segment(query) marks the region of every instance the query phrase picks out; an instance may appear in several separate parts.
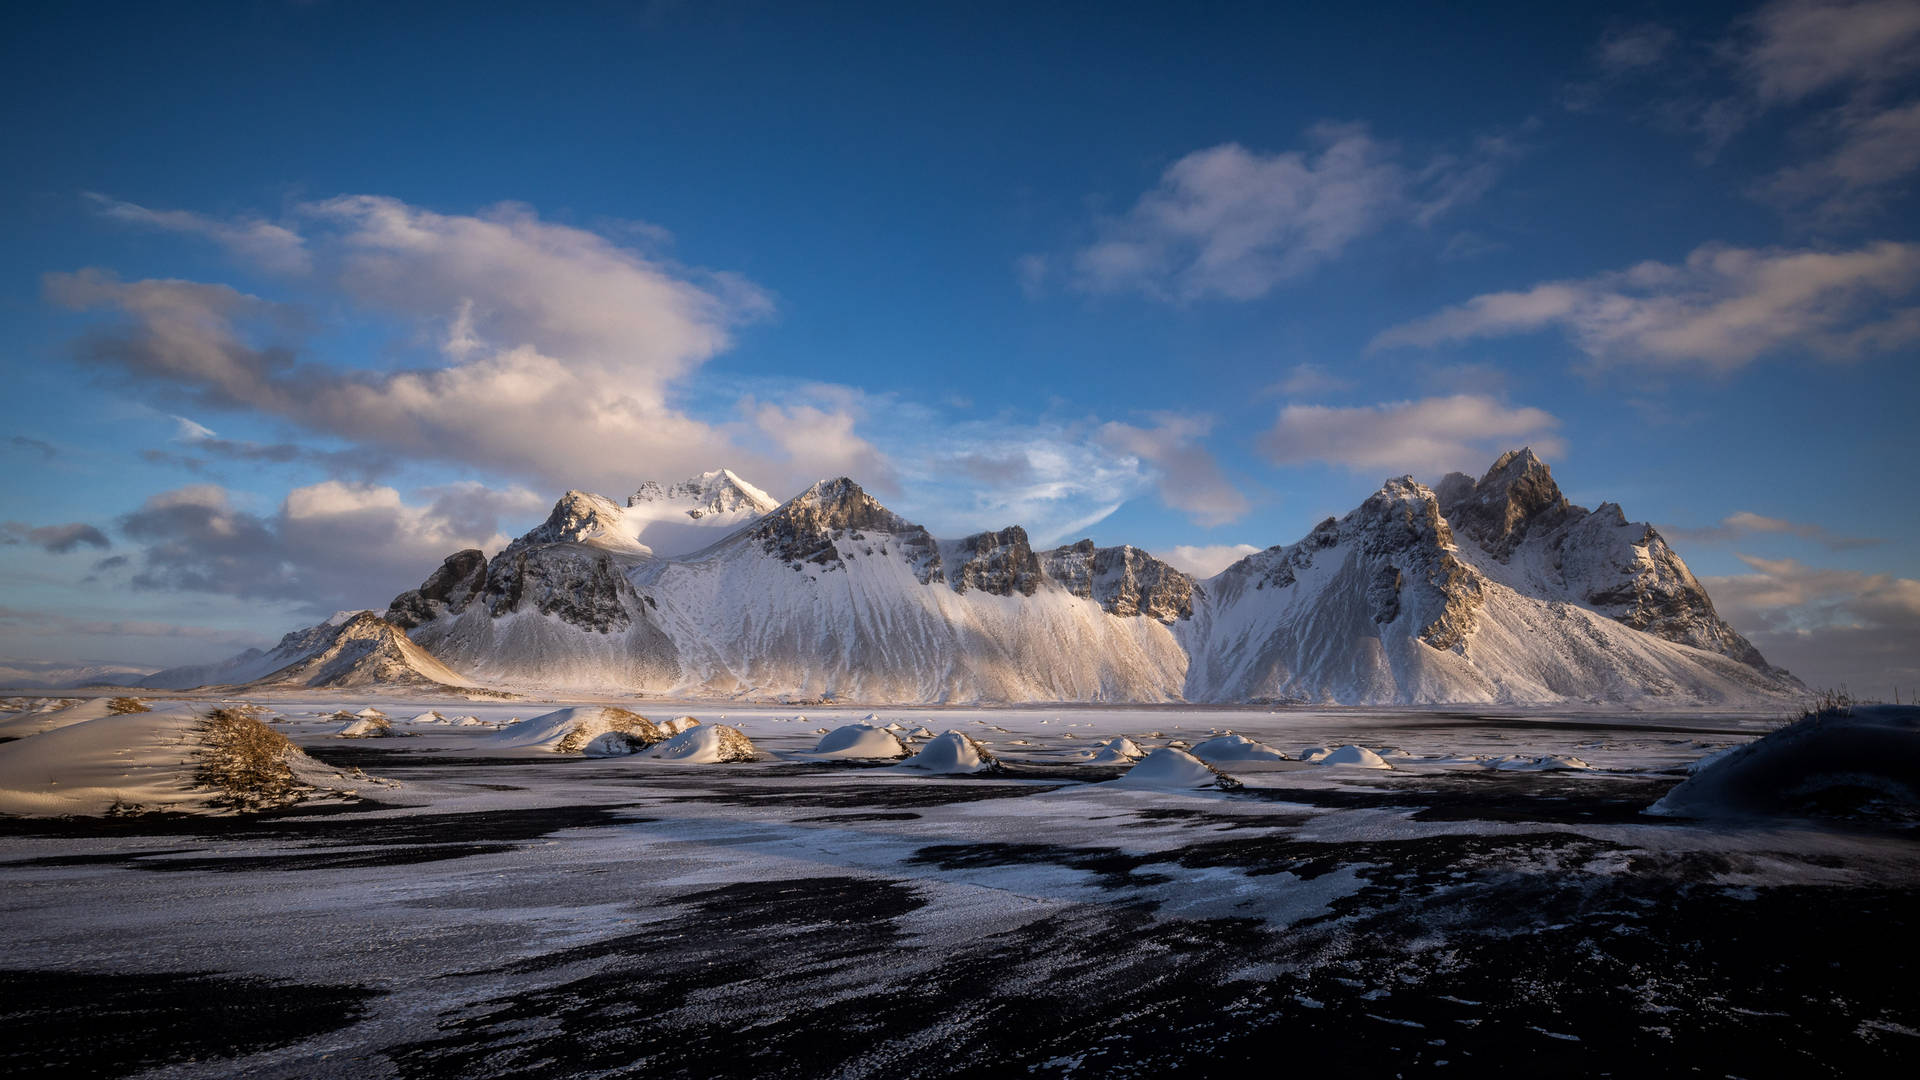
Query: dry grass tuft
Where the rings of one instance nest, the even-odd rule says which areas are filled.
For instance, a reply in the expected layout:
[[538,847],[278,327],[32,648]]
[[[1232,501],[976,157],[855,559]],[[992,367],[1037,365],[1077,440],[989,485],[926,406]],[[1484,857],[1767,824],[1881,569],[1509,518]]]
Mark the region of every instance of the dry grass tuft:
[[109,700],[108,705],[108,711],[110,715],[119,715],[150,712],[151,708],[144,700],[130,697],[117,697]]
[[288,739],[259,720],[255,709],[212,709],[201,723],[204,742],[195,776],[197,783],[219,793],[213,801],[216,805],[236,810],[249,811],[285,805],[314,790],[295,777],[291,763],[299,749]]

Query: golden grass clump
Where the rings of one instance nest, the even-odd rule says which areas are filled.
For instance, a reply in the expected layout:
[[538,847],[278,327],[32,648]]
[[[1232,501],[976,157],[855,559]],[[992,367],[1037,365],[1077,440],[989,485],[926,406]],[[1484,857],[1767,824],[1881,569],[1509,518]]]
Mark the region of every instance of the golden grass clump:
[[213,803],[231,809],[249,811],[285,805],[314,790],[297,779],[290,764],[299,751],[289,739],[260,721],[256,710],[243,708],[212,709],[200,723],[204,741],[196,773],[196,782],[219,793]]
[[152,712],[151,708],[144,700],[131,697],[118,697],[108,700],[108,711],[110,715],[119,715]]

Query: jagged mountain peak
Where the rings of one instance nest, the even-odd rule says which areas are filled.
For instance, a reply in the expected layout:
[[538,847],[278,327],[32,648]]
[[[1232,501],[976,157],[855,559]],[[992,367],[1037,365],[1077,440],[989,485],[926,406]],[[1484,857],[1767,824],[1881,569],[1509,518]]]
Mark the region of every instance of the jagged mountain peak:
[[1454,527],[1476,539],[1491,555],[1504,559],[1528,536],[1555,529],[1586,515],[1587,511],[1570,503],[1559,489],[1548,465],[1529,448],[1504,452],[1478,482],[1455,472],[1442,481],[1437,492],[1441,510]]
[[575,542],[625,537],[622,508],[603,496],[578,490],[569,490],[558,500],[548,518],[516,541],[517,545]]
[[652,503],[671,502],[692,504],[684,509],[688,516],[697,519],[708,515],[745,512],[757,515],[769,512],[779,505],[776,500],[729,469],[721,468],[708,471],[674,484],[664,485],[656,481],[646,481],[627,500],[627,507],[633,508]]

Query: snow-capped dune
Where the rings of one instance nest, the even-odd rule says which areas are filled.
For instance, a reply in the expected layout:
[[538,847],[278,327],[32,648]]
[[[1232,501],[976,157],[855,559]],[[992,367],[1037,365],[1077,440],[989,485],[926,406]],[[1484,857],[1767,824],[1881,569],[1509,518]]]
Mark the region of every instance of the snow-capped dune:
[[899,763],[901,768],[909,768],[937,774],[956,775],[976,774],[997,771],[1000,766],[992,754],[970,737],[960,731],[949,731],[927,742],[916,754]]
[[1228,762],[1277,761],[1288,760],[1287,755],[1264,744],[1239,735],[1227,734],[1205,740],[1191,747],[1190,755],[1212,764]]
[[715,724],[688,728],[646,751],[648,759],[689,764],[712,764],[753,760],[756,755],[755,747],[745,734],[735,727]]
[[203,704],[195,708],[167,706],[147,711],[108,715],[0,745],[0,813],[25,816],[89,816],[153,812],[220,813],[255,810],[347,796],[380,781],[339,772],[312,759],[244,708],[210,709]]
[[812,755],[822,757],[857,759],[895,759],[906,755],[907,749],[898,737],[891,732],[865,723],[842,725],[823,735],[814,747]]
[[1230,789],[1240,787],[1239,782],[1203,761],[1184,751],[1170,747],[1161,747],[1153,751],[1119,778],[1108,783],[1122,787],[1173,789],[1196,789],[1205,788]]
[[667,736],[646,718],[627,710],[605,705],[563,708],[512,724],[484,740],[485,748],[496,750],[533,751],[560,753],[580,753],[596,739],[610,732],[616,732],[651,745],[663,741]]

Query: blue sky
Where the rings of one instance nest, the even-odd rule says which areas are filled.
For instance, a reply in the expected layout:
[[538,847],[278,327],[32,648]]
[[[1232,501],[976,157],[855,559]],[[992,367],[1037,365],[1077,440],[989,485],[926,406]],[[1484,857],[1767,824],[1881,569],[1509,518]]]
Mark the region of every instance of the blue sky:
[[1502,448],[1534,444],[1578,503],[1613,502],[1666,530],[1728,615],[1772,657],[1819,683],[1920,677],[1920,542],[1913,539],[1920,256],[1912,182],[1920,171],[1920,4],[1783,0],[1767,5],[1515,5],[1462,16],[1428,5],[1288,12],[1243,5],[968,6],[600,4],[531,16],[464,4],[16,5],[0,17],[10,167],[0,178],[0,326],[14,402],[5,439],[0,659],[168,663],[219,656],[342,606],[381,605],[458,545],[498,543],[535,522],[567,486],[609,493],[726,464],[782,497],[821,475],[851,473],[897,509],[947,534],[1019,522],[1042,539],[1133,543],[1210,571],[1240,545],[1288,544],[1392,475],[1482,470]]

